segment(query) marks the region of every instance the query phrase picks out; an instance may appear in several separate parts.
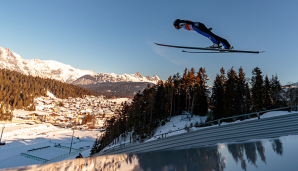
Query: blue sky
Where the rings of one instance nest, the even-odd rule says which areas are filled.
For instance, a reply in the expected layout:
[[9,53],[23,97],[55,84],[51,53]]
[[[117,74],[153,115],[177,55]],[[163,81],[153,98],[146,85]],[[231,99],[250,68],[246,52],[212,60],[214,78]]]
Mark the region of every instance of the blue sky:
[[[275,1],[269,0],[224,0],[203,1],[193,0],[152,0],[148,1],[134,0],[53,0],[49,1],[31,0],[16,0],[12,1],[2,1],[0,9],[0,47],[9,48],[20,55],[25,59],[53,60],[68,64],[76,68],[92,70],[97,72],[122,74],[126,73],[130,74],[138,72],[145,76],[151,76],[156,75],[165,80],[170,76],[178,72],[182,74],[184,69],[193,67],[197,70],[201,67],[205,68],[210,79],[207,85],[212,85],[216,75],[222,66],[228,71],[232,66],[237,71],[241,65],[247,77],[251,77],[251,71],[257,66],[262,69],[263,74],[269,76],[277,74],[282,84],[298,81],[298,53],[297,49],[298,32],[297,11],[298,1],[294,0]],[[259,50],[267,52],[258,55],[252,54],[190,54],[182,53],[180,49],[157,47],[153,42],[176,45],[206,47],[212,45],[211,41],[193,31],[177,30],[171,25],[176,18],[202,22],[208,27],[212,27],[214,33],[228,40],[235,49],[244,50]]]

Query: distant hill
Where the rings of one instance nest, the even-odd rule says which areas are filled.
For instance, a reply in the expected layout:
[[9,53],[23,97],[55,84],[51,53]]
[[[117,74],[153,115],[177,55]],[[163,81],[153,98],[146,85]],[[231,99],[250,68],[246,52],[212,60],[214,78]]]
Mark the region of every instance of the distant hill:
[[121,76],[114,74],[115,75],[107,74],[100,73],[102,74],[92,75],[86,75],[79,78],[75,81],[72,84],[88,89],[94,93],[98,95],[103,95],[108,98],[132,97],[139,91],[143,92],[142,91],[146,88],[148,84],[153,85],[160,79],[156,76],[155,78],[146,78],[146,80],[150,80],[153,82],[134,82],[136,78],[135,77],[141,78],[144,80],[140,73],[136,73],[135,76],[127,75],[128,74],[120,75]]
[[35,107],[34,100],[36,97],[43,96],[47,96],[48,91],[50,92],[58,98],[64,99],[70,97],[83,97],[86,95],[97,95],[88,90],[78,86],[55,80],[51,79],[46,79],[38,77],[29,76],[18,72],[4,69],[0,69],[0,91],[1,89],[0,98],[0,120],[12,120],[13,114],[12,116],[12,111],[16,109],[23,109],[31,111],[35,111]]
[[145,76],[146,77],[143,76],[138,72],[134,74],[127,74],[119,75],[112,73],[100,73],[92,75],[85,75],[72,82],[72,84],[79,85],[86,85],[93,84],[93,85],[101,83],[108,83],[127,82],[148,82],[156,84],[160,80],[158,76],[157,75],[151,76],[153,77]]
[[95,84],[81,85],[77,85],[84,88],[85,88],[89,90],[95,94],[99,95],[103,95],[107,98],[122,98],[124,97],[133,98],[135,94],[139,91],[143,92],[142,91],[148,86],[148,83],[150,86],[154,85],[153,83],[145,82],[116,82],[114,83],[101,83]]

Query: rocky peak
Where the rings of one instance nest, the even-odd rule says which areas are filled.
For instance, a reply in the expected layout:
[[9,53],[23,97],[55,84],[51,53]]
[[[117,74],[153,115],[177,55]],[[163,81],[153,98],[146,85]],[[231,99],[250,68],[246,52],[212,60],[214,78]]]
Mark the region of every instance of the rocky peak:
[[9,48],[5,48],[5,49],[8,53],[12,52]]
[[143,78],[143,76],[138,72],[136,72],[135,75],[139,78]]

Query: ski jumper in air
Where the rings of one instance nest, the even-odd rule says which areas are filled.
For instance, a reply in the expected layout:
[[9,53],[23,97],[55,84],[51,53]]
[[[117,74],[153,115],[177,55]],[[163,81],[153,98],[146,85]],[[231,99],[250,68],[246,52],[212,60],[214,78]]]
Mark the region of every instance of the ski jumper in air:
[[197,22],[193,22],[188,20],[184,20],[176,19],[173,24],[175,28],[179,30],[179,29],[183,28],[187,30],[193,30],[206,37],[210,39],[213,43],[213,45],[209,47],[212,48],[218,48],[222,46],[224,46],[224,49],[233,49],[233,48],[226,39],[223,38],[218,36],[211,32],[211,27],[209,30],[203,23]]

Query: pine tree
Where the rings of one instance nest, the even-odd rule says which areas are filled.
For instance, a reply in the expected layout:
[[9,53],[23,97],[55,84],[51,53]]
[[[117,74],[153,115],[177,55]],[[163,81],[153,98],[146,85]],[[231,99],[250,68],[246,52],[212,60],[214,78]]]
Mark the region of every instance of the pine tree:
[[23,101],[24,100],[20,99],[19,100],[17,103],[17,109],[22,109],[23,107]]
[[237,98],[238,94],[237,89],[238,77],[236,72],[235,72],[232,67],[228,72],[227,75],[227,79],[224,85],[225,89],[224,97],[225,107],[226,114],[225,117],[233,116],[237,114],[237,109],[235,105],[237,104]]
[[182,83],[181,87],[183,92],[180,94],[185,96],[180,98],[185,100],[184,106],[182,102],[182,104],[183,108],[182,106],[182,110],[188,111],[186,110],[188,110],[187,106],[188,108],[188,102],[187,104],[188,100],[189,93],[188,89],[189,81],[187,77],[187,70],[188,72],[187,68],[185,68],[183,76],[181,79],[181,85]]
[[98,140],[97,137],[92,147],[90,152],[90,156],[96,153],[97,152],[98,144]]
[[175,94],[174,103],[174,114],[176,115],[181,114],[181,108],[180,110],[181,105],[180,100],[181,96],[180,98],[181,92],[181,82],[180,75],[178,72],[177,74],[173,76],[174,82],[173,80],[174,84],[174,96]]
[[[246,102],[248,97],[246,96],[249,95],[249,90],[247,86],[246,88],[246,81],[245,74],[242,68],[243,67],[240,67],[238,73],[237,90],[237,100],[235,102],[235,107],[238,114],[242,114],[247,113],[247,108],[249,108],[250,107],[245,105],[247,105]],[[248,95],[247,93],[248,90]]]
[[0,121],[1,121],[5,120],[5,116],[4,107],[4,103],[2,100],[0,110]]
[[251,101],[252,101],[253,108],[252,106],[253,111],[260,111],[264,109],[263,101],[264,91],[264,86],[263,76],[261,71],[260,68],[257,67],[253,69],[252,74],[251,83],[252,87],[251,91],[252,95]]
[[196,78],[196,84],[195,88],[196,94],[195,94],[196,99],[194,98],[195,103],[194,104],[193,108],[194,108],[195,113],[201,116],[205,116],[208,111],[209,106],[207,93],[206,86],[207,81],[208,77],[206,73],[205,68],[203,68],[201,67],[198,72]]
[[194,97],[196,94],[195,90],[195,86],[197,83],[195,73],[195,69],[193,68],[191,68],[190,72],[189,70],[187,75],[188,83],[188,103],[187,110],[189,113],[192,108],[193,110],[194,101]]
[[170,76],[167,81],[165,86],[166,88],[166,95],[168,103],[167,103],[168,105],[167,106],[169,114],[169,120],[172,116],[173,107],[174,89],[174,83],[171,81],[173,81],[171,76]]
[[215,81],[214,82],[212,90],[211,103],[212,114],[213,120],[219,119],[225,116],[224,103],[224,90],[223,83],[221,78],[217,73]]
[[[270,88],[271,88],[270,92],[272,100],[272,107],[275,108],[282,107],[286,105],[286,104],[283,103],[284,100],[281,95],[281,85],[278,79],[278,76],[277,75],[273,76],[272,74],[272,77],[270,81]],[[295,96],[297,95],[295,94],[294,94]]]
[[271,95],[270,93],[271,89],[271,85],[267,75],[265,76],[264,85],[264,98],[263,96],[264,100],[264,106],[266,110],[271,109]]

